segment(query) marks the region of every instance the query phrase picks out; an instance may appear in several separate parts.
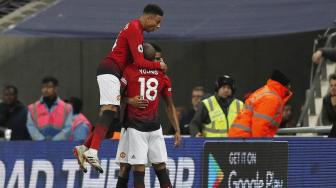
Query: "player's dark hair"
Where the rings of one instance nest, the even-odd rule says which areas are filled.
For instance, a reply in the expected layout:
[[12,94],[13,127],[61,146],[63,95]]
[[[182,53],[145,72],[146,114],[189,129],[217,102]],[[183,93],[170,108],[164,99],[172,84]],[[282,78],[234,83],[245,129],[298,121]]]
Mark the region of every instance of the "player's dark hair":
[[161,53],[162,51],[162,50],[158,45],[154,43],[150,43],[154,48],[156,52]]
[[155,58],[155,53],[156,53],[155,49],[152,45],[148,43],[144,43],[143,46],[143,48],[144,58],[148,60],[153,61]]
[[12,85],[6,85],[3,90],[5,91],[6,90],[12,89],[13,90],[15,95],[18,95],[18,90],[16,86]]
[[54,86],[58,86],[58,81],[55,77],[49,76],[47,76],[42,79],[42,84],[45,84],[51,82]]
[[82,100],[76,97],[70,97],[68,101],[68,103],[70,103],[72,105],[73,109],[73,113],[76,114],[80,113],[82,111],[82,107],[83,105]]
[[144,9],[143,12],[145,14],[153,14],[163,16],[164,14],[163,10],[156,4],[147,4]]
[[332,80],[336,80],[336,74],[334,73],[330,75],[329,78],[329,82]]

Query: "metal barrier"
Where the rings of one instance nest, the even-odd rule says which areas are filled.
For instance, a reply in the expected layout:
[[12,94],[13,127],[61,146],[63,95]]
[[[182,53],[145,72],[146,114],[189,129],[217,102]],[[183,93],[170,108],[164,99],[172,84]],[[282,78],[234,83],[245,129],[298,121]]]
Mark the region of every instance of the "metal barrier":
[[318,126],[314,127],[301,127],[289,128],[285,128],[279,129],[277,133],[281,134],[285,134],[302,133],[329,133],[332,127],[333,126]]
[[[310,83],[310,87],[306,92],[306,99],[303,106],[301,113],[298,120],[297,127],[309,126],[308,116],[308,111],[309,109],[311,115],[316,115],[315,102],[314,97],[322,97],[321,94],[321,80],[327,80],[327,76],[326,65],[327,61],[323,59],[323,62],[317,65],[314,63],[312,63],[311,68]],[[322,41],[326,40],[324,47],[332,47],[332,42],[335,37],[336,39],[336,32],[331,32],[333,33],[329,34],[330,29],[328,28],[325,33],[314,40],[313,51],[314,53]]]

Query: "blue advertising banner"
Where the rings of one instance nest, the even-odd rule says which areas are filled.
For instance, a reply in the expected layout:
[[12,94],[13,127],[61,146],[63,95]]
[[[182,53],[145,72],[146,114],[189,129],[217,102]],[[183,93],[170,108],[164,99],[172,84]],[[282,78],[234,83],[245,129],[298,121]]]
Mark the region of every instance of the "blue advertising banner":
[[[0,188],[11,188],[15,187],[24,188],[50,188],[97,187],[115,187],[118,175],[118,166],[115,162],[115,155],[118,142],[114,141],[104,141],[99,153],[104,171],[104,174],[98,174],[93,170],[89,169],[88,173],[84,174],[80,171],[76,160],[72,154],[72,148],[79,143],[75,142],[29,141],[18,141],[8,142],[4,141],[0,143]],[[264,141],[288,141],[288,151],[280,149],[285,155],[288,152],[287,181],[287,187],[304,188],[334,188],[336,184],[336,139],[320,138],[278,138],[273,140],[269,139]],[[223,142],[232,143],[237,143],[248,142],[252,140],[241,140],[189,138],[184,138],[183,143],[180,148],[173,148],[173,139],[166,137],[166,142],[169,159],[168,164],[170,178],[175,187],[179,188],[181,187],[185,188],[189,187],[198,188],[202,187],[202,156],[205,151],[205,142],[209,141],[214,142],[214,145],[218,147],[214,152],[211,151],[214,146],[209,147],[206,162],[215,167],[210,169],[210,173],[217,175],[213,177],[221,177],[219,167],[224,165],[218,156],[224,148],[222,148]],[[158,187],[159,183],[153,171],[148,168],[146,172],[145,183],[148,188]],[[233,174],[230,176],[237,179],[238,175],[243,175],[240,166],[245,166],[245,159],[240,157],[239,158],[242,164],[237,164],[233,163],[232,167],[236,168],[237,176]],[[256,159],[256,164],[259,164],[260,156],[255,146],[250,146],[251,159]],[[285,160],[279,159],[278,164],[276,160],[271,163],[278,165],[286,165]],[[231,162],[238,160],[238,154],[232,153]],[[230,173],[225,173],[226,167],[223,171],[223,178],[229,178]],[[243,157],[246,149],[237,151],[238,148],[231,152],[240,152]],[[129,185],[131,188],[133,180],[131,175]],[[277,171],[274,176],[279,177],[279,173]],[[260,187],[267,187],[265,183],[264,185]],[[252,170],[256,167],[251,166]]]
[[[89,169],[88,173],[84,174],[80,171],[77,161],[72,154],[72,148],[79,143],[73,142],[57,142],[47,141],[23,142],[0,142],[0,188],[7,187],[21,187],[19,188],[27,187],[31,188],[40,187],[59,187],[61,188],[84,187],[92,188],[97,187],[115,187],[117,182],[119,166],[115,162],[115,155],[118,141],[104,141],[101,147],[102,148],[99,154],[104,172],[103,174],[98,174],[93,170]],[[173,148],[173,139],[166,139],[167,148],[169,159],[167,166],[168,166],[170,178],[175,187],[200,187],[201,171],[201,155],[203,148],[203,142],[191,139],[192,140],[185,139],[180,148]],[[147,168],[145,179],[146,187],[159,187],[159,182],[155,176],[154,171]],[[131,176],[130,185],[132,185],[133,180]]]

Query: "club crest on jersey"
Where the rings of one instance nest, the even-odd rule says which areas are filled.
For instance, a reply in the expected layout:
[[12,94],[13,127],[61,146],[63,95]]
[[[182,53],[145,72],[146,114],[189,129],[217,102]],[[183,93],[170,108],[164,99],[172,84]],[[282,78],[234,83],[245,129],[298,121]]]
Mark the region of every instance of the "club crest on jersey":
[[120,154],[120,158],[124,159],[126,157],[126,153],[125,152],[121,152]]
[[138,51],[141,53],[143,53],[143,46],[144,45],[140,44],[138,46]]

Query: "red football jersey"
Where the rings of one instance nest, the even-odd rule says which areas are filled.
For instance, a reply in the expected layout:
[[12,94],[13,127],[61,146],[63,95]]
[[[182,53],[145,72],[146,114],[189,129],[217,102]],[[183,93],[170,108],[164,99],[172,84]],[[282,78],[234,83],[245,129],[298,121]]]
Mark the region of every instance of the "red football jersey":
[[139,20],[133,20],[127,24],[120,32],[113,46],[111,51],[109,53],[106,58],[101,61],[100,68],[105,69],[103,72],[111,72],[117,76],[121,77],[123,72],[127,65],[134,63],[139,67],[143,68],[152,69],[160,69],[160,63],[151,61],[145,59],[143,53],[143,45],[144,41],[143,28]]
[[126,106],[125,120],[124,123],[125,127],[131,127],[136,129],[140,131],[152,131],[156,130],[160,128],[160,123],[158,115],[158,110],[159,100],[160,96],[172,96],[171,87],[171,82],[168,76],[161,71],[157,70],[151,70],[139,68],[134,65],[130,65],[125,69],[121,82],[122,88],[126,89],[126,97],[131,98],[136,96],[140,96],[144,99],[147,99],[149,102],[148,107],[143,109],[137,108],[130,105]]

